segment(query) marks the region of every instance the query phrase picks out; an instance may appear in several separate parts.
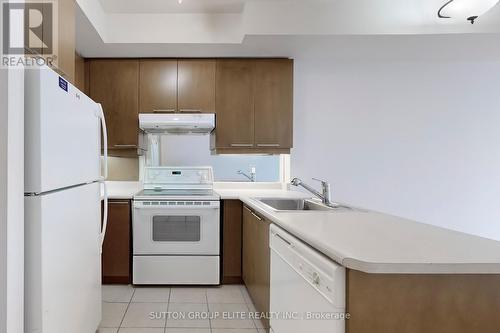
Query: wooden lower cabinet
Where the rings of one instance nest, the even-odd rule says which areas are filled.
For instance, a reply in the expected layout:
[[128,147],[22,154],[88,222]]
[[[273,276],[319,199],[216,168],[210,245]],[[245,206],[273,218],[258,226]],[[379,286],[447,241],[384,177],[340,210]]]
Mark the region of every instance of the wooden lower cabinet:
[[115,284],[113,283],[127,284],[131,283],[131,204],[129,200],[110,200],[108,208],[108,223],[102,251],[102,282],[105,284]]
[[403,333],[493,333],[500,332],[500,275],[458,274],[369,274],[353,270],[347,270],[347,311],[350,315],[350,319],[346,323],[346,333],[388,333],[392,332]]
[[222,284],[238,284],[242,283],[242,202],[238,200],[223,200],[222,205],[222,236],[223,240],[222,251]]
[[[268,313],[270,310],[270,271],[269,222],[260,216],[247,206],[243,206],[243,279],[257,311],[263,313]],[[261,320],[265,328],[269,327],[269,322],[266,318]]]

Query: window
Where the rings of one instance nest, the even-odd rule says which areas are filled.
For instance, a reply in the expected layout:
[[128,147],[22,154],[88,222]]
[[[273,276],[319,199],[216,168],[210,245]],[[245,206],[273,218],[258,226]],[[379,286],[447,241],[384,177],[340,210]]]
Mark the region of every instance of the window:
[[[210,136],[206,135],[169,135],[167,136],[161,136],[158,145],[158,156],[154,156],[155,152],[148,152],[148,165],[154,165],[153,160],[157,160],[158,166],[212,166],[214,171],[214,177],[216,182],[249,182],[250,180],[242,174],[237,173],[240,171],[250,176],[252,168],[255,168],[255,176],[257,182],[280,182],[282,159],[279,155],[212,155],[210,151]],[[152,136],[150,140],[156,140]]]

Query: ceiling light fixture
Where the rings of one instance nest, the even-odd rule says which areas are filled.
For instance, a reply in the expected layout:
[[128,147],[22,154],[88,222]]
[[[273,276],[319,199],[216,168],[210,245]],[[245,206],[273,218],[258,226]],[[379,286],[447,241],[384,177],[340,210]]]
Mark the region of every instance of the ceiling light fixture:
[[500,0],[448,0],[438,11],[438,17],[441,18],[464,17],[473,24],[477,18],[487,12],[495,6]]
[[182,4],[183,0],[178,0],[178,4]]

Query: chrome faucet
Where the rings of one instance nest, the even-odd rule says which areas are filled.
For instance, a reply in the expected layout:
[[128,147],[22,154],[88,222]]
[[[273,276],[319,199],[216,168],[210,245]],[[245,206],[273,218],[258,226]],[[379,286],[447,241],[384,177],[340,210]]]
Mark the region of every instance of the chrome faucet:
[[238,174],[243,176],[247,178],[252,182],[255,182],[256,180],[256,174],[255,167],[252,167],[250,170],[250,175],[249,175],[241,170],[238,170],[237,173]]
[[302,180],[298,178],[294,178],[291,180],[291,184],[295,186],[300,186],[304,188],[319,198],[320,198],[323,204],[330,207],[335,207],[338,205],[336,204],[331,202],[330,185],[327,181],[322,180],[314,178],[313,179],[317,181],[321,182],[322,191],[321,193],[316,190],[312,187],[302,182]]

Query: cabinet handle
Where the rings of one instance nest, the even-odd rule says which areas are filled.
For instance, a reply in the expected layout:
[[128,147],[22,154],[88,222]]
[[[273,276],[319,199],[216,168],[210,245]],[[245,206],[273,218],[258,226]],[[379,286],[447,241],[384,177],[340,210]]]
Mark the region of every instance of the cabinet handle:
[[136,145],[124,144],[115,144],[114,147],[119,148],[134,148],[138,147]]
[[174,113],[177,111],[174,109],[154,109],[153,112],[156,113]]
[[110,205],[114,204],[123,205],[127,205],[130,203],[127,201],[116,201],[110,200],[109,203]]
[[182,112],[191,113],[200,113],[203,111],[200,109],[181,109],[178,111]]
[[232,148],[233,147],[253,147],[253,144],[230,144]]
[[249,208],[246,206],[244,206],[245,209],[249,211],[252,215],[260,221],[262,221],[262,218],[256,214]]
[[258,147],[280,147],[280,144],[276,144],[272,143],[274,144],[257,144]]
[[262,221],[262,218],[254,213],[255,212],[251,212],[253,216],[259,220],[260,221]]

